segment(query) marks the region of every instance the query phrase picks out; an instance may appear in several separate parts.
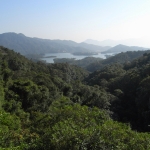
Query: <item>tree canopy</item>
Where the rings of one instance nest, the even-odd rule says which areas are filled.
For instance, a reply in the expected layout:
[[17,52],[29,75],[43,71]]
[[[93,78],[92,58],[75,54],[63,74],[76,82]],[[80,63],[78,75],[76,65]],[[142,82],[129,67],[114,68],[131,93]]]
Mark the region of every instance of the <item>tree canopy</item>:
[[102,149],[113,150],[111,149],[120,150],[138,150],[150,150],[150,136],[149,132],[150,116],[150,87],[149,83],[150,79],[150,54],[146,53],[139,58],[130,62],[109,64],[99,70],[91,73],[84,69],[67,63],[47,64],[40,62],[34,62],[15,52],[3,47],[0,47],[0,149],[9,150],[42,150],[52,149],[57,150],[63,149],[80,150],[97,150]]

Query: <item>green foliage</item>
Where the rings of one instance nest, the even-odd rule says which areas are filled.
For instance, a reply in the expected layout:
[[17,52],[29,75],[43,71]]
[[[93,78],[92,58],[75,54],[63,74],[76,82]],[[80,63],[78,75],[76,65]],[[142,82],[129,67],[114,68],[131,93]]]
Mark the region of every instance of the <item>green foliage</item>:
[[150,148],[150,143],[149,139],[150,135],[148,134],[139,133],[132,131],[131,131],[130,127],[124,124],[116,122],[108,121],[107,121],[102,125],[101,130],[101,135],[103,139],[106,146],[105,149],[126,150],[130,150],[130,149],[134,150],[138,149],[147,150]]
[[[63,99],[57,101],[53,103],[50,109],[50,114],[51,118],[48,119],[48,116],[46,117],[41,118],[40,121],[38,120],[40,126],[45,128],[41,130],[44,132],[40,142],[43,145],[41,147],[44,149],[50,148],[55,149],[78,149],[81,147],[87,147],[87,144],[90,143],[90,139],[94,140],[94,136],[97,134],[97,130],[98,126],[102,124],[108,117],[106,113],[104,111],[100,111],[96,108],[90,109],[86,106],[80,106],[79,104],[75,104],[73,105],[70,101],[65,98],[61,98]],[[44,125],[45,124],[47,124],[45,121],[49,121],[49,125],[45,126],[42,125],[44,121]]]
[[139,133],[132,131],[130,127],[124,124],[112,121],[105,112],[100,110],[96,108],[92,108],[90,109],[86,106],[81,106],[78,104],[71,104],[70,101],[65,98],[63,98],[52,105],[51,109],[50,116],[46,115],[46,116],[41,115],[37,121],[38,125],[35,121],[35,124],[39,130],[37,132],[41,133],[42,137],[38,141],[36,149],[52,149],[56,150],[63,149],[90,149],[96,150],[101,149],[106,149],[110,150],[114,149],[118,150],[122,149],[127,150],[134,149],[132,150],[140,149],[147,150],[150,148],[150,144],[149,140],[150,136],[149,134]]
[[[61,149],[94,150],[102,149],[113,150],[111,149],[120,150],[138,150],[150,150],[150,137],[149,133],[136,132],[139,131],[149,131],[150,117],[150,88],[149,84],[150,80],[150,64],[149,66],[150,55],[146,54],[142,57],[130,63],[122,64],[115,63],[115,64],[106,66],[101,70],[94,72],[90,74],[86,71],[76,66],[72,66],[66,63],[62,64],[45,64],[41,62],[34,63],[28,60],[24,57],[5,48],[0,47],[0,130],[0,149],[36,150],[42,150],[52,149],[57,150]],[[130,124],[132,128],[128,125],[124,123]],[[137,131],[131,130],[136,129]]]
[[149,126],[150,122],[149,121],[150,117],[149,100],[150,95],[149,94],[149,85],[150,65],[149,66],[150,58],[150,54],[148,52],[138,59],[137,59],[132,62],[125,63],[124,65],[117,64],[105,66],[102,70],[93,72],[86,80],[86,82],[90,85],[98,85],[104,89],[112,95],[116,97],[113,98],[115,99],[110,102],[110,106],[109,111],[110,109],[113,113],[114,118],[120,121],[125,122],[129,122],[132,124],[132,128],[135,129],[145,131],[149,131]]
[[72,58],[58,58],[54,59],[54,63],[68,63],[72,65],[76,65],[80,67],[85,68],[92,63],[92,64],[95,63],[96,63],[103,60],[102,58],[89,57],[85,57],[87,58],[84,58],[80,60],[76,60]]
[[20,127],[20,121],[18,117],[14,115],[9,115],[11,114],[1,111],[0,112],[0,142],[1,140],[0,145],[0,147],[8,147],[12,145],[16,145],[18,143],[17,139],[18,138],[14,136],[16,135],[19,133]]
[[117,54],[114,56],[108,58],[101,61],[99,61],[89,64],[86,68],[88,71],[93,72],[97,70],[101,70],[102,69],[107,65],[118,63],[118,64],[122,64],[126,63],[127,66],[130,66],[130,62],[142,56],[143,55],[145,54],[143,53],[148,53],[146,54],[150,53],[150,51],[148,50],[146,51],[132,51],[122,52],[118,54]]
[[0,111],[2,108],[2,106],[4,102],[4,89],[1,81],[0,86]]

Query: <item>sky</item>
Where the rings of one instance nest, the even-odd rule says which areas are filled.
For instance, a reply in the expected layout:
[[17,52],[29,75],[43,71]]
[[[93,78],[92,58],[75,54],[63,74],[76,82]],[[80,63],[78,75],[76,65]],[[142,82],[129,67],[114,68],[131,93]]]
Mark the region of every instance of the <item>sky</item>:
[[0,0],[0,21],[1,19],[0,28],[0,33],[11,32],[22,33],[27,36],[32,37],[37,37],[47,39],[51,39],[72,40],[77,42],[81,42],[87,39],[92,39],[100,41],[108,39],[117,40],[122,40],[135,38],[138,39],[144,39],[148,43],[150,43],[150,0]]

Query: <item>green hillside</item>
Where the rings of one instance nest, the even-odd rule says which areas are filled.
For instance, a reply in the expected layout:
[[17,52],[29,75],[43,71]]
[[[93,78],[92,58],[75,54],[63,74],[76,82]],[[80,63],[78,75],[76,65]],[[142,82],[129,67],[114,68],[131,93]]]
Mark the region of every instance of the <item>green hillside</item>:
[[145,53],[150,53],[150,50],[145,50],[147,51],[132,51],[122,52],[118,54],[117,54],[114,56],[109,57],[106,59],[100,61],[96,61],[87,65],[86,68],[88,71],[92,72],[97,70],[101,70],[103,68],[107,65],[118,63],[120,64],[129,63],[135,59],[137,59],[143,55]]
[[91,74],[87,71],[79,67],[67,63],[47,64],[40,62],[35,63],[27,59],[20,54],[3,47],[0,47],[0,149],[7,150],[50,150],[48,149],[59,150],[65,149],[72,150],[114,150],[112,149],[119,150],[149,150],[150,148],[149,120],[150,116],[149,111],[150,111],[149,102],[150,92],[149,83],[150,67],[149,63],[150,59],[150,54],[144,54],[141,58],[124,65],[122,64],[109,65],[102,69],[104,70],[94,72]]
[[125,63],[124,65],[118,63],[110,65],[105,66],[103,69],[96,71],[89,75],[89,76],[86,80],[87,84],[91,86],[97,85],[104,89],[111,94],[117,97],[116,98],[112,103],[111,108],[111,109],[114,113],[116,119],[122,122],[130,122],[131,125],[132,123],[132,128],[142,131],[150,131],[149,127],[150,121],[149,122],[150,113],[149,115],[150,110],[149,103],[150,94],[149,87],[150,86],[149,82],[150,78],[149,79],[150,71],[150,53],[144,53],[143,56],[138,59],[136,59],[131,62]]
[[143,56],[144,53],[150,53],[150,50],[145,50],[147,51],[132,51],[122,52],[118,54],[117,54],[114,56],[109,56],[109,57],[105,59],[92,57],[87,57],[83,59],[79,60],[72,59],[68,58],[69,59],[65,58],[56,58],[54,59],[54,63],[66,63],[66,62],[72,65],[76,65],[85,69],[91,72],[93,72],[97,70],[101,70],[103,68],[107,65],[118,63],[120,64],[129,63],[135,59],[139,58],[139,57]]

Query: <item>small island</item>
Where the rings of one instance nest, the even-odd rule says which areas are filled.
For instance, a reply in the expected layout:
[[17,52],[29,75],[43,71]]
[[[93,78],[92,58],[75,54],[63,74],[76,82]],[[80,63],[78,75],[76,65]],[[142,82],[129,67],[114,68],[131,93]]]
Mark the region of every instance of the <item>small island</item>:
[[98,55],[98,53],[94,52],[75,52],[71,54],[76,55],[78,55],[81,56],[79,55],[83,56],[87,56]]
[[45,57],[41,57],[44,58],[56,58],[56,56],[43,56]]

